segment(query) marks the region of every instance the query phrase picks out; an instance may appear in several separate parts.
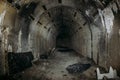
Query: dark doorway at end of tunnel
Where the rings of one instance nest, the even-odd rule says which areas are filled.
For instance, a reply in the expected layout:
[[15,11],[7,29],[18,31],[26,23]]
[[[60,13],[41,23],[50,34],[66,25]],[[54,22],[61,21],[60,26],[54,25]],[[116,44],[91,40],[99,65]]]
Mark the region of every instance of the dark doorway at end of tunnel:
[[58,36],[56,38],[56,46],[57,50],[63,52],[72,51],[72,47],[71,49],[72,45],[71,43],[73,42],[71,42],[70,29],[68,27],[64,26],[63,26],[61,27],[60,27]]
[[58,35],[56,41],[56,46],[57,48],[62,47],[69,47],[70,45],[70,41],[71,43],[70,39],[67,34],[62,33]]

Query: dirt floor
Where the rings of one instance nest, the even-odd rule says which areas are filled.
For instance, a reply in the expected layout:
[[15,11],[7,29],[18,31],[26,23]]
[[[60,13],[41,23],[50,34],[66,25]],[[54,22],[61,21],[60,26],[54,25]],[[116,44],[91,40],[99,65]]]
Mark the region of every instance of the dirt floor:
[[89,63],[93,64],[93,63],[90,59],[80,56],[82,57],[78,57],[78,55],[73,51],[64,52],[56,51],[54,56],[51,57],[47,60],[39,60],[33,63],[33,66],[30,68],[21,73],[14,75],[14,79],[17,80],[96,80],[96,74],[95,72],[96,66],[94,66],[94,65],[87,70],[82,73],[77,73],[71,74],[67,72],[66,67],[75,63],[81,62],[82,63]]

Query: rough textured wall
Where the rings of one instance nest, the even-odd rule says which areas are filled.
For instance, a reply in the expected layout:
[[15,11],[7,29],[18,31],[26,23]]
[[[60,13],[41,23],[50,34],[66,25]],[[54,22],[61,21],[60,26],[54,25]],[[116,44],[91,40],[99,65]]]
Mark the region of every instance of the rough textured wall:
[[111,38],[110,37],[109,41],[106,42],[108,43],[107,47],[108,45],[107,50],[108,50],[107,53],[108,51],[107,56],[107,63],[106,64],[108,68],[110,65],[117,69],[118,70],[120,70],[120,59],[119,61],[120,55],[120,36],[119,32],[120,28],[120,14],[116,14],[114,19],[114,23],[112,31]]
[[[73,48],[79,53],[87,57],[89,57],[93,59],[96,63],[97,64],[106,68],[109,68],[107,67],[112,66],[118,70],[119,70],[120,65],[118,64],[120,63],[119,60],[120,49],[119,38],[119,30],[120,26],[119,25],[120,17],[119,13],[120,13],[118,10],[119,10],[119,6],[116,5],[116,3],[111,3],[111,4],[107,6],[107,7],[102,10],[98,9],[98,14],[94,17],[94,21],[91,25],[90,23],[90,27],[85,25],[79,30],[74,34],[73,39]],[[91,31],[90,29],[91,27]]]
[[[6,62],[7,59],[6,54],[7,56],[8,44],[10,43],[9,40],[10,36],[9,38],[10,34],[11,27],[12,28],[15,24],[14,25],[15,20],[16,10],[10,6],[1,1],[0,2],[0,15],[2,15],[0,18],[3,17],[2,22],[0,25],[0,29],[1,33],[0,37],[1,43],[0,60],[0,72],[1,74],[5,74],[5,73],[7,70],[7,60]],[[5,13],[3,16],[2,14],[5,12]]]
[[[103,27],[102,30],[99,31],[102,31],[99,41],[99,46],[98,44],[99,48],[98,51],[97,55],[98,53],[98,58],[97,60],[98,64],[105,67],[106,68],[108,68],[110,65],[118,69],[119,69],[118,65],[115,67],[116,64],[119,64],[119,59],[118,61],[119,57],[118,59],[119,55],[119,48],[120,50],[119,45],[120,47],[119,42],[119,35],[118,37],[119,31],[119,17],[118,13],[119,14],[118,10],[119,8],[116,9],[115,7],[114,9],[112,8],[116,6],[114,5],[110,5],[102,11],[102,15],[101,14],[99,14],[101,21],[101,25],[102,23],[101,27]],[[101,17],[102,16],[103,16],[103,18]]]
[[[35,10],[34,6],[35,8],[37,4],[35,3],[30,3],[32,4],[28,6],[30,7],[26,7],[26,5],[24,5],[23,9],[19,10],[16,17],[15,25],[10,32],[11,32],[10,41],[12,47],[12,51],[15,52],[23,52],[32,51],[35,59],[39,58],[39,55],[42,54],[46,53],[54,47],[55,47],[55,36],[57,36],[53,34],[55,34],[55,30],[53,26],[52,28],[53,25],[46,25],[43,23],[47,23],[48,22],[47,18],[48,16],[44,18],[40,18],[39,20],[39,13],[40,15],[39,11],[37,14],[36,10],[37,12],[38,9]],[[31,14],[33,15],[34,19],[30,18]],[[38,23],[40,21],[45,25],[42,25]]]
[[[35,58],[39,58],[39,55],[42,54],[47,54],[51,49],[52,51],[52,47],[53,49],[55,46],[56,39],[54,34],[50,32],[54,31],[52,29],[48,32],[49,31],[45,28],[41,26],[37,26],[36,24],[37,27],[35,31],[35,33],[30,33],[31,35],[31,41],[30,39],[31,43],[31,47],[30,50],[32,50]],[[34,25],[33,27],[35,27]]]
[[87,57],[90,57],[91,59],[91,35],[88,24],[87,24],[83,26],[79,26],[81,27],[81,29],[77,29],[76,33],[73,35],[72,39],[73,49],[77,51],[78,53],[83,55]]
[[110,66],[112,66],[118,70],[118,73],[120,69],[118,68],[120,67],[119,62],[120,64],[119,59],[120,46],[119,41],[119,27],[120,29],[119,22],[120,18],[119,11],[118,12],[119,7],[115,7],[117,6],[113,3],[115,5],[111,5],[111,3],[109,6],[102,10],[102,13],[99,12],[99,10],[98,10],[99,14],[99,18],[97,19],[95,23],[98,23],[96,24],[90,25],[95,28],[92,28],[93,32],[93,58],[95,62],[101,66],[105,67],[106,69]]

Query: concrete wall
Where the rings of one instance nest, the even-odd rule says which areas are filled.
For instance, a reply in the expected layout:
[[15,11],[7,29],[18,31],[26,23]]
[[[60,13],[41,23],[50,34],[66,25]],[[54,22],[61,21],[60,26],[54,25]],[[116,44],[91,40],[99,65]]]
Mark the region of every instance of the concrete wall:
[[77,51],[78,53],[83,55],[87,57],[90,57],[91,59],[91,35],[88,24],[87,23],[84,27],[83,25],[81,29],[77,29],[76,33],[73,35],[72,40],[73,49]]
[[[4,2],[0,1],[0,16],[1,14],[0,18],[3,18],[1,20],[3,21],[1,22],[0,23],[0,45],[1,43],[0,48],[0,75],[5,74],[7,74],[5,73],[9,70],[7,70],[8,68],[7,63],[7,59],[6,55],[7,55],[6,51],[8,50],[9,38],[9,36],[8,38],[11,29],[15,24],[14,25],[15,20],[16,10],[10,6],[5,4]],[[4,12],[4,16],[3,14]]]

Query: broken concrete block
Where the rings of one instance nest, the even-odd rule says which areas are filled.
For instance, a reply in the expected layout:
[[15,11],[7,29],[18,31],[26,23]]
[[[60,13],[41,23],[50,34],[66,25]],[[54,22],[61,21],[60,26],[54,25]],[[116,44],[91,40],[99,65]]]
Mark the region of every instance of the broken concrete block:
[[109,79],[113,79],[117,78],[117,72],[118,71],[114,70],[113,69],[110,65],[109,73],[105,73],[101,74],[100,71],[100,69],[98,67],[96,71],[97,71],[97,80],[101,80],[105,77]]

